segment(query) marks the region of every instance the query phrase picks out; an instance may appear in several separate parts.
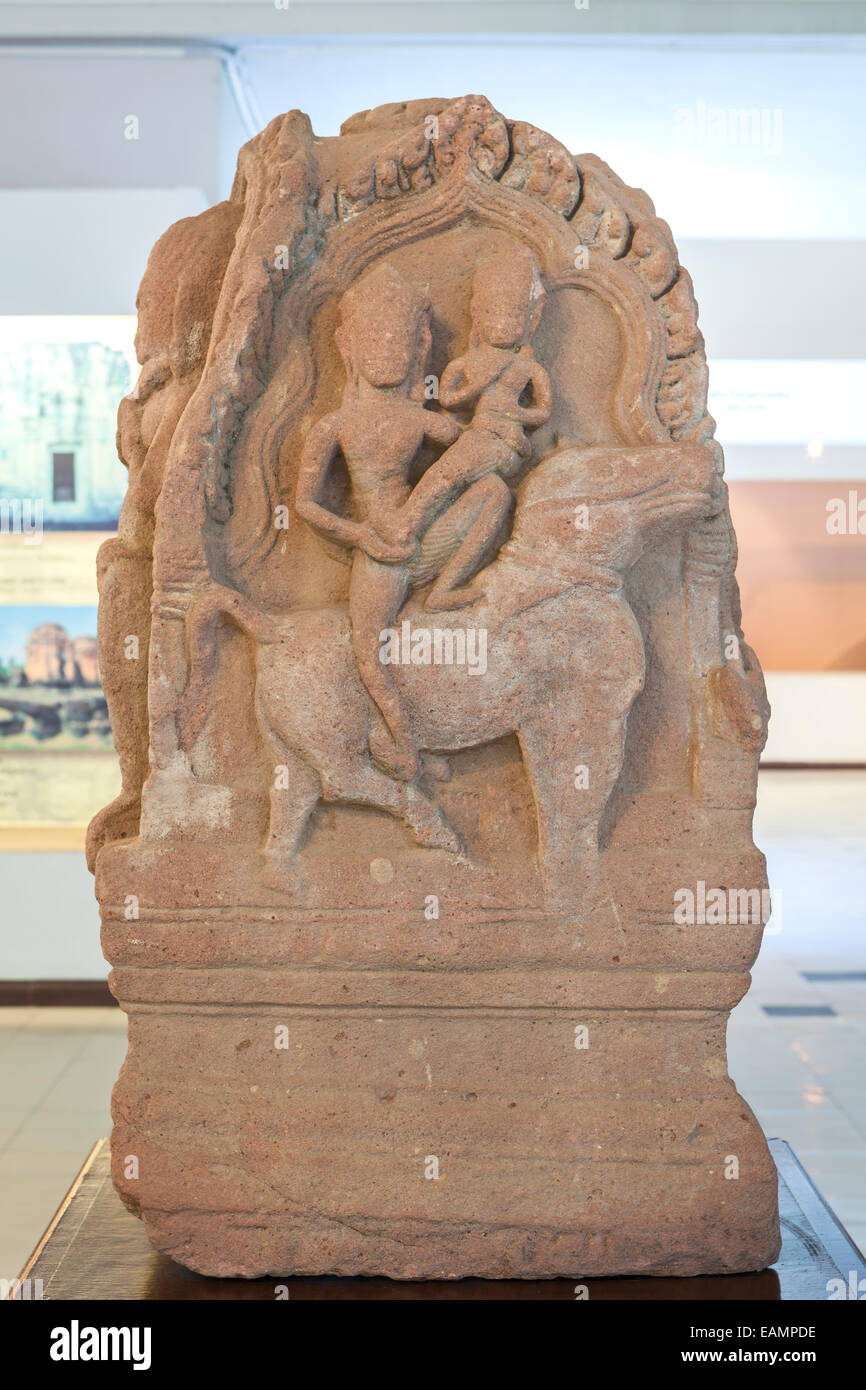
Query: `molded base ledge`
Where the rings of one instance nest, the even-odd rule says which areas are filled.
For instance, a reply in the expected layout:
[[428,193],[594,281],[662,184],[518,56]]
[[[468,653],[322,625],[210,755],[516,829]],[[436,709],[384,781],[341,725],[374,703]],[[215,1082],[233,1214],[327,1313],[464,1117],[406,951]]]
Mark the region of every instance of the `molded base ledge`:
[[[632,1276],[688,1276],[754,1272],[765,1269],[777,1259],[780,1248],[778,1227],[766,1217],[760,1230],[734,1229],[721,1220],[702,1219],[702,1249],[697,1246],[692,1234],[676,1234],[685,1213],[661,1217],[657,1231],[617,1229],[579,1233],[571,1230],[511,1226],[491,1227],[467,1221],[463,1224],[378,1222],[355,1216],[352,1222],[311,1216],[307,1219],[269,1218],[267,1231],[263,1231],[260,1217],[233,1213],[216,1216],[153,1212],[145,1216],[148,1235],[155,1247],[182,1265],[209,1277],[375,1276],[401,1280],[432,1280]],[[775,1204],[775,1193],[767,1190],[766,1207]]]
[[154,1007],[130,1014],[130,1053],[114,1092],[113,1179],[128,1206],[144,1219],[153,1244],[177,1261],[209,1276],[378,1275],[397,1279],[524,1278],[629,1274],[684,1275],[757,1271],[774,1262],[780,1248],[775,1167],[755,1118],[725,1074],[723,1013],[604,1010],[374,1010],[345,1007],[183,1013]]

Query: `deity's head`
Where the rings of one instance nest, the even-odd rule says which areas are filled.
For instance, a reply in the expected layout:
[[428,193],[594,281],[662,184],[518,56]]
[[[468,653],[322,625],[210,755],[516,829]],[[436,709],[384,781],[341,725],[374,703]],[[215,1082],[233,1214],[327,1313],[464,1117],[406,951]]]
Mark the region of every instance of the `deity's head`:
[[479,341],[501,348],[513,348],[529,342],[538,324],[546,299],[546,295],[535,259],[527,249],[513,241],[507,250],[501,251],[478,268],[473,279],[471,310],[474,333]]
[[378,388],[406,387],[404,394],[417,395],[423,388],[423,376],[431,342],[429,319],[430,303],[426,296],[408,281],[389,263],[384,262],[371,269],[343,295],[340,306],[341,324],[334,337],[344,361],[349,382],[355,384],[359,377]]

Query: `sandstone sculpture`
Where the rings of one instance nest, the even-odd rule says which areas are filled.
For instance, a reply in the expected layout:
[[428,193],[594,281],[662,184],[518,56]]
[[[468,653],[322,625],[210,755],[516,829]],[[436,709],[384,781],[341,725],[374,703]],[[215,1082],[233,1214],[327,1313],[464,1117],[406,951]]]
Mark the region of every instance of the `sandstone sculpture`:
[[779,1252],[775,1172],[762,1132],[725,1072],[725,1018],[745,990],[766,916],[765,863],[750,839],[757,768],[768,712],[759,665],[741,636],[732,532],[691,282],[652,203],[592,156],[574,158],[551,137],[470,97],[385,107],[351,118],[336,139],[317,139],[300,112],[278,118],[242,150],[231,200],[170,229],[153,250],[139,296],[141,381],[120,408],[119,448],[131,474],[118,537],[101,550],[100,665],[123,770],[122,795],[93,821],[89,837],[113,990],[130,1017],[130,1052],[114,1094],[113,1179],[160,1249],[208,1275],[355,1273],[436,1279],[758,1270]]

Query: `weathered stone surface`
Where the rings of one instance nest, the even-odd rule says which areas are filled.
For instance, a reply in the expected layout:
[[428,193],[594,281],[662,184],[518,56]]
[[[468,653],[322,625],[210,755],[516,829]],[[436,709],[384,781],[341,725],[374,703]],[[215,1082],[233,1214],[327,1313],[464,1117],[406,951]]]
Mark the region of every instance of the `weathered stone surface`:
[[242,150],[231,200],[168,231],[153,251],[140,292],[139,387],[120,407],[119,443],[131,476],[119,536],[101,555],[100,663],[124,776],[122,796],[95,819],[89,836],[113,989],[130,1017],[130,1053],[114,1093],[114,1182],[161,1250],[215,1276],[337,1272],[432,1278],[713,1272],[760,1269],[779,1251],[775,1174],[763,1134],[726,1074],[725,1018],[746,988],[766,917],[765,862],[750,838],[757,766],[768,713],[759,665],[741,634],[733,540],[692,285],[648,196],[524,122],[510,124],[480,96],[386,107],[351,118],[338,139],[316,139],[302,114],[281,116]]

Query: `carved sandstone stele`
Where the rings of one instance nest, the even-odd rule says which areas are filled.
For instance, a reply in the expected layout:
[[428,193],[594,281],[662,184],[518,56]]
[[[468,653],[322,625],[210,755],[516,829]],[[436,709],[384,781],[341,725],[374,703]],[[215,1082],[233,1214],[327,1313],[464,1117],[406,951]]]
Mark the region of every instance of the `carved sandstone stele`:
[[761,1130],[726,1073],[726,1016],[746,990],[766,917],[765,864],[751,837],[757,766],[768,714],[759,664],[742,637],[732,532],[691,282],[649,197],[624,185],[598,157],[573,157],[553,138],[473,97],[392,105],[352,117],[337,138],[317,139],[302,113],[280,116],[242,150],[231,199],[168,230],[152,251],[139,296],[139,385],[119,410],[119,448],[130,475],[119,535],[100,551],[100,664],[123,772],[123,794],[91,823],[89,838],[114,993],[129,1016],[130,1051],[114,1093],[113,1180],[159,1250],[209,1275],[378,1274],[397,1278],[530,1277],[758,1270],[779,1253],[775,1171]]

